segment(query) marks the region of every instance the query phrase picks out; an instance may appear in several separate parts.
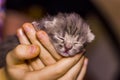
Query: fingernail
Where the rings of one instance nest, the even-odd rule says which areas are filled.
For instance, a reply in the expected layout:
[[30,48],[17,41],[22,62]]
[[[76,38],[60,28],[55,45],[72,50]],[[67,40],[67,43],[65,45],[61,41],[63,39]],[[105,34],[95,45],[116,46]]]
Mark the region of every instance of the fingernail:
[[30,23],[26,23],[24,24],[23,25],[23,29],[27,32],[32,32],[32,25]]
[[31,30],[32,29],[28,26],[25,26],[24,28],[26,32],[30,32]]
[[30,53],[33,53],[31,54],[35,53],[36,47],[37,46],[31,45],[30,48]]
[[88,59],[85,59],[84,64],[84,65],[88,65]]
[[38,36],[40,39],[43,38],[45,39],[46,37],[46,33],[44,31],[40,31],[38,34]]
[[19,36],[19,37],[23,35],[22,30],[21,28],[17,30],[17,36]]

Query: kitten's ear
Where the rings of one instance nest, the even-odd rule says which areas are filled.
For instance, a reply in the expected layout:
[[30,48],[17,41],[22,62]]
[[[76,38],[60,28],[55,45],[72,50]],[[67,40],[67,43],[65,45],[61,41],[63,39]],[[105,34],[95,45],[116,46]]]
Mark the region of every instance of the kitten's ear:
[[87,42],[92,42],[94,40],[95,36],[91,31],[89,27],[88,29],[87,36]]
[[40,30],[39,25],[41,24],[36,21],[33,21],[32,24],[36,31]]
[[32,25],[35,27],[39,25],[39,23],[35,21],[34,21],[33,20]]

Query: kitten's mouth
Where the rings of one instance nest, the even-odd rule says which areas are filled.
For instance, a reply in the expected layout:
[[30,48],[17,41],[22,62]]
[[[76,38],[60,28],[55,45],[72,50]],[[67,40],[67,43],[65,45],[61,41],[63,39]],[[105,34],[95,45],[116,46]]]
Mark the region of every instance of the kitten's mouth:
[[65,52],[65,54],[69,54],[69,52],[72,48],[72,45],[71,47],[67,47],[65,46],[64,54]]
[[72,49],[65,49],[57,52],[59,53],[59,54],[65,57],[73,56],[73,54],[72,56],[70,50]]
[[69,50],[67,49],[65,49],[64,53],[67,54],[69,53]]
[[62,56],[66,57],[70,56],[69,52],[70,51],[66,49],[66,50],[61,53]]
[[67,50],[63,50],[65,51],[59,51],[59,54],[65,57],[71,56],[69,54],[69,51]]

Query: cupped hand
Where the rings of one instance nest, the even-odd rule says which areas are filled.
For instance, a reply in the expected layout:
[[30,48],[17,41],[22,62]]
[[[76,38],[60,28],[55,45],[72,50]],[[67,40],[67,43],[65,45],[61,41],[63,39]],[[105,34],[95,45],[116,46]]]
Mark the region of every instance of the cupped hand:
[[87,65],[88,60],[81,54],[75,55],[77,56],[65,58],[61,56],[56,52],[54,48],[50,42],[48,37],[46,33],[43,31],[38,31],[37,33],[31,23],[25,23],[17,32],[18,37],[21,44],[19,45],[13,50],[9,52],[6,59],[7,63],[7,67],[6,70],[8,73],[9,78],[13,80],[50,80],[77,80],[82,80],[84,76],[86,71]]

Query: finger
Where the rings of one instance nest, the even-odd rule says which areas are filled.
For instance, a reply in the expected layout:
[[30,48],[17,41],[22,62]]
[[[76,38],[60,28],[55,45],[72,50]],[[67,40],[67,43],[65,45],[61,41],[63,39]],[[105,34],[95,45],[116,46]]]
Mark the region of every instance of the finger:
[[[45,66],[41,61],[39,58],[34,58],[27,61],[29,62],[29,63],[32,67],[34,71],[37,70],[39,70],[45,67]],[[38,62],[38,60],[39,60],[39,61]],[[39,64],[38,65],[38,63],[39,63]]]
[[62,58],[62,56],[61,56],[57,53],[55,49],[51,43],[48,36],[44,31],[41,30],[37,32],[37,36],[39,40],[45,47],[46,49],[47,47],[47,49],[52,55],[56,60],[58,60]]
[[38,58],[36,59],[36,63],[39,68],[39,70],[45,67],[45,66],[42,61]]
[[[29,69],[32,71],[33,70],[39,70],[43,68],[44,66],[44,65],[41,61],[40,59],[38,62],[38,58],[33,59],[35,60],[31,59],[33,60],[28,60]],[[17,35],[19,40],[21,44],[30,44],[29,40],[28,40],[26,35],[24,33],[22,28],[21,28],[17,30]],[[24,25],[25,25],[25,24],[24,23]],[[38,63],[39,63],[39,64],[38,65]]]
[[[30,44],[30,43],[25,34],[24,33],[22,28],[19,28],[17,31],[17,36],[19,40],[20,43],[23,44]],[[29,61],[29,63],[27,62],[28,63],[28,67],[30,71],[33,71],[33,67],[31,65]]]
[[51,65],[55,63],[56,63],[56,61],[47,50],[44,50],[46,49],[41,46],[41,52],[39,56],[41,60],[44,64],[44,65],[49,66],[47,65]]
[[59,79],[57,80],[76,80],[77,77],[79,73],[84,62],[84,56],[83,56],[76,65],[71,68],[66,74]]
[[12,65],[19,64],[25,60],[27,59],[31,59],[34,58],[39,55],[40,49],[38,46],[34,45],[26,45],[22,44],[20,45],[19,45],[13,50],[9,52],[6,59],[8,59],[6,61],[8,62],[6,63]]
[[86,58],[85,58],[83,66],[79,75],[77,79],[78,80],[83,80],[84,77],[86,72],[88,63],[88,59]]
[[24,31],[31,43],[36,44],[37,46],[38,41],[36,37],[36,32],[32,24],[30,23],[25,23],[25,25],[24,23],[22,27]]
[[64,58],[57,62],[56,64],[48,66],[43,69],[39,71],[31,72],[26,75],[26,80],[33,80],[31,79],[40,80],[38,79],[45,80],[55,80],[62,76],[72,67],[78,62],[81,56],[81,54],[79,54],[73,57],[65,58]]
[[29,40],[28,40],[23,31],[22,28],[19,28],[17,31],[17,36],[21,44],[30,44]]
[[33,71],[33,69],[31,65],[28,65],[29,70],[32,71]]
[[[36,32],[32,24],[28,23],[27,23],[23,25],[23,28],[26,34],[30,40],[31,42],[32,43],[40,46],[41,50],[39,57],[40,55],[40,58],[45,65],[49,65],[55,63],[56,61],[49,53],[41,44],[37,39],[36,36]],[[49,61],[48,62],[48,60],[49,60]]]

